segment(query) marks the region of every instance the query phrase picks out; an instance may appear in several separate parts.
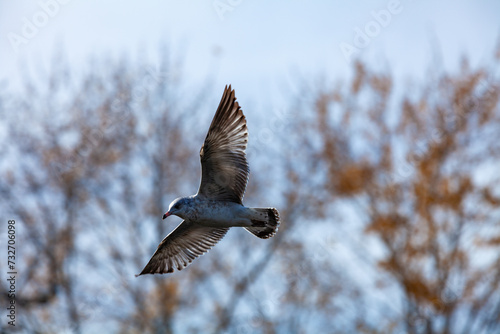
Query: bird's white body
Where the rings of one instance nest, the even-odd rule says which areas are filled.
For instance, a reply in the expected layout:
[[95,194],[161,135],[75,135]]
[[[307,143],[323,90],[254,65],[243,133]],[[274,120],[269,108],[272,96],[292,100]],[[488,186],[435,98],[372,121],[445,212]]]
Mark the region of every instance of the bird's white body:
[[195,222],[197,224],[212,227],[247,227],[252,226],[252,220],[259,220],[264,218],[264,214],[253,209],[234,202],[225,202],[201,198],[197,195],[185,198],[182,199],[187,202],[183,206],[182,210],[177,215],[186,220]]

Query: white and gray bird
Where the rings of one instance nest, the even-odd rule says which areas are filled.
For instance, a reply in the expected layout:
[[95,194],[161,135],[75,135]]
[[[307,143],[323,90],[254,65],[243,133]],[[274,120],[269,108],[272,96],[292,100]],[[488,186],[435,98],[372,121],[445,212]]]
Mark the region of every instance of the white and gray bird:
[[173,231],[162,240],[149,262],[138,276],[145,274],[157,274],[172,273],[174,269],[181,270],[187,266],[196,258],[206,252],[222,239],[231,227],[242,227],[259,238],[267,239],[275,235],[280,223],[279,212],[274,208],[250,208],[243,206],[242,202],[249,175],[249,168],[245,151],[247,146],[248,134],[245,117],[235,97],[235,92],[230,87],[226,86],[220,103],[211,124],[200,152],[200,157],[202,168],[201,183],[197,194],[192,196],[177,198],[171,203],[167,212],[163,216],[163,220],[171,215],[176,215],[184,219]]

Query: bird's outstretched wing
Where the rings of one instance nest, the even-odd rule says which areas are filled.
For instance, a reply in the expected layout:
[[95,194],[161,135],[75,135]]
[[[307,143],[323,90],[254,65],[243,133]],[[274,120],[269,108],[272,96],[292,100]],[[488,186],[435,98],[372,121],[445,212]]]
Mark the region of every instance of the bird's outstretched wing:
[[148,263],[138,276],[146,274],[157,274],[172,273],[174,269],[181,270],[190,264],[196,258],[209,250],[220,240],[225,236],[229,228],[217,228],[200,226],[189,221],[184,221],[176,227],[177,228],[164,238]]
[[226,86],[220,103],[211,124],[204,143],[200,151],[200,156],[202,168],[202,177],[198,195],[205,198],[222,201],[229,201],[236,202],[241,204],[247,183],[249,172],[249,168],[245,152],[247,146],[248,134],[245,117],[236,99],[234,90],[231,90],[231,86]]

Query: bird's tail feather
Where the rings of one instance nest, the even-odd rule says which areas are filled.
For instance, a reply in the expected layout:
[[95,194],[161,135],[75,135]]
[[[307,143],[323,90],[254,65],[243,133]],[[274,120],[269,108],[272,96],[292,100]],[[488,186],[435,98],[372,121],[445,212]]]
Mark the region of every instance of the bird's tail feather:
[[252,219],[252,227],[245,227],[247,231],[251,233],[260,238],[265,239],[269,238],[275,235],[277,231],[280,224],[280,219],[278,210],[274,208],[252,208],[256,213],[256,219]]

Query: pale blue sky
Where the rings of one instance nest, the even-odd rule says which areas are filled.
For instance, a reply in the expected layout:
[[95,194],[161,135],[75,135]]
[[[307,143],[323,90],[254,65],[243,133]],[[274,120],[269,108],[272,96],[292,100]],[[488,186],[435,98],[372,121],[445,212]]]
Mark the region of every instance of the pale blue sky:
[[[326,1],[307,2],[299,1],[276,2],[237,0],[205,1],[132,1],[62,0],[16,1],[0,0],[0,78],[15,84],[19,76],[19,68],[34,70],[48,68],[56,46],[61,45],[71,66],[77,70],[87,68],[89,56],[118,58],[124,54],[134,59],[140,50],[155,63],[159,45],[167,44],[185,56],[186,80],[192,83],[200,81],[209,73],[215,72],[214,94],[218,97],[223,86],[229,82],[237,89],[239,101],[272,100],[271,95],[280,93],[288,79],[297,71],[305,75],[327,73],[328,78],[345,78],[351,68],[339,47],[341,43],[353,44],[357,27],[364,31],[374,19],[372,13],[393,7],[399,10],[369,37],[369,45],[360,51],[360,55],[372,65],[388,66],[397,76],[423,75],[433,57],[432,44],[439,44],[445,65],[454,67],[462,55],[468,54],[475,63],[486,60],[490,57],[500,35],[500,0],[481,1],[461,0],[432,1],[428,0]],[[22,37],[26,24],[26,19],[33,24],[36,19],[40,28],[20,44],[12,42],[14,34]],[[44,11],[42,7],[55,1],[64,2],[55,9],[53,5]],[[224,13],[218,13],[215,4],[228,8]]]

